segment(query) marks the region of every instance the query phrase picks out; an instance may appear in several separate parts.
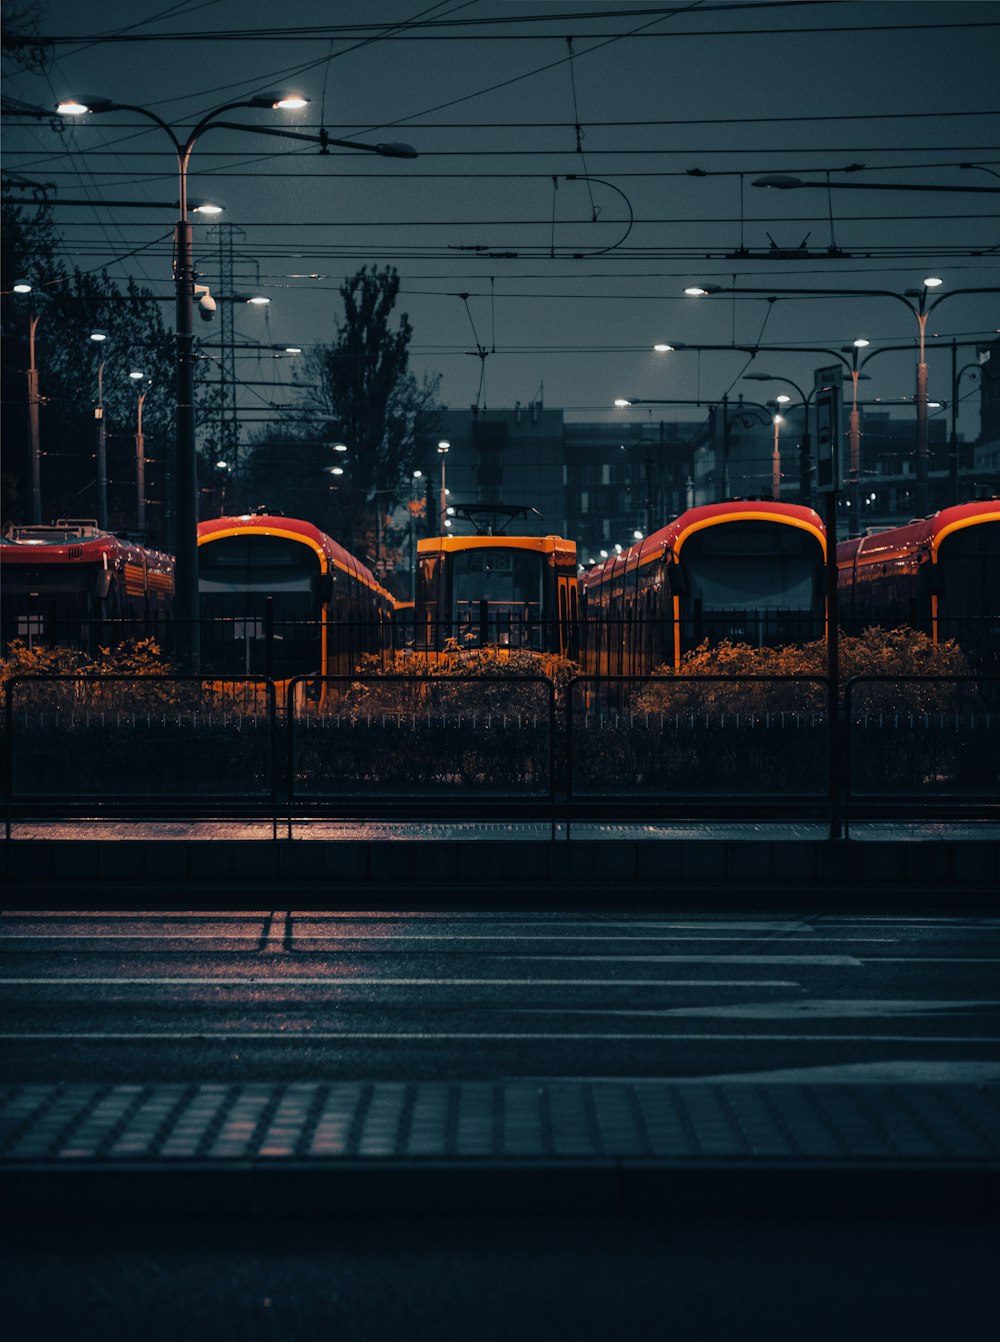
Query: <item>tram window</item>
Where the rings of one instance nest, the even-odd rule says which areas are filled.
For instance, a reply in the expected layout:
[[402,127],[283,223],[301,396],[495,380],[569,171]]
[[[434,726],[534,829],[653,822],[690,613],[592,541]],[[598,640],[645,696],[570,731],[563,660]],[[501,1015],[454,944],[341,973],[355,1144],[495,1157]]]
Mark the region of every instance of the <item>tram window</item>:
[[814,538],[797,529],[758,521],[748,521],[707,528],[693,536],[685,546],[683,560],[689,597],[700,599],[704,609],[750,608],[759,610],[810,609],[815,599],[814,574],[821,561],[821,552]]
[[456,602],[499,601],[524,605],[541,605],[543,568],[541,556],[537,552],[486,548],[479,548],[457,553],[452,557],[453,573],[453,597]]
[[199,551],[200,589],[204,593],[242,592],[251,591],[277,594],[292,593],[313,593],[319,574],[319,560],[312,550],[294,541],[279,537],[263,536],[237,536],[203,544]]
[[803,557],[787,557],[768,559],[743,557],[738,564],[722,559],[702,559],[689,567],[690,595],[700,599],[705,609],[753,608],[758,610],[787,608],[809,609],[814,599],[813,567]]
[[947,538],[940,548],[939,562],[936,566],[944,580],[950,614],[986,614],[1000,609],[1000,524],[988,523],[964,529]]

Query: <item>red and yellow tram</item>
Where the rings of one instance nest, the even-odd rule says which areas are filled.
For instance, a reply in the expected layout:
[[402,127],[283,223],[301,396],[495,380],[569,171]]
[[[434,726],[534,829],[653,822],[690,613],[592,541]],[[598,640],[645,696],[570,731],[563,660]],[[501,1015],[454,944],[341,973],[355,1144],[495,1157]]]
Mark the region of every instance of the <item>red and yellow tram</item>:
[[840,543],[837,548],[839,609],[840,622],[847,632],[858,634],[870,625],[891,628],[907,626],[928,634],[935,643],[954,638],[976,661],[994,666],[1000,662],[1000,499],[955,505],[903,526],[875,532]]
[[353,673],[363,653],[380,651],[389,640],[395,601],[366,566],[311,522],[279,516],[255,514],[219,518],[198,523],[199,579],[203,664],[219,674],[271,675],[280,683],[299,675],[341,675]]
[[52,525],[16,526],[0,539],[0,590],[2,594],[2,646],[17,638],[27,643],[72,646],[94,655],[98,646],[117,638],[140,637],[159,632],[159,623],[172,617],[174,593],[174,562],[171,556],[100,529],[91,519],[60,519]]
[[[415,607],[415,646],[440,651],[452,640],[459,647],[499,646],[573,655],[579,611],[576,543],[555,535],[539,536],[510,535],[491,529],[488,534],[448,535],[418,541]],[[474,522],[481,512],[516,517],[527,511],[490,505],[469,505],[460,511]]]
[[734,500],[690,509],[672,522],[583,575],[585,664],[593,674],[642,675],[663,664],[679,666],[682,656],[707,640],[711,645],[726,640],[760,646],[805,642],[821,637],[825,629],[825,529],[817,512],[802,506],[769,501]]

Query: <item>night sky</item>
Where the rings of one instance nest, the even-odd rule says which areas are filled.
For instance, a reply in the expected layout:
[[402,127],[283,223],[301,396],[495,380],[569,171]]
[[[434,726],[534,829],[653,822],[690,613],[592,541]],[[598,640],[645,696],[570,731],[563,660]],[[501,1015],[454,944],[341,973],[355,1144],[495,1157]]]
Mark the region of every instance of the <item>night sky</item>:
[[[189,193],[221,200],[234,236],[236,285],[271,296],[267,311],[239,308],[239,333],[269,345],[329,341],[339,314],[341,279],[365,264],[397,266],[413,328],[413,371],[441,374],[441,400],[450,407],[506,407],[538,399],[588,420],[611,410],[615,396],[715,399],[726,392],[760,398],[761,383],[739,381],[748,356],[733,352],[655,354],[654,342],[843,345],[862,335],[877,345],[912,342],[918,325],[902,304],[887,298],[684,298],[683,288],[696,280],[746,287],[906,290],[935,274],[951,289],[1000,285],[998,196],[967,191],[765,190],[751,184],[763,174],[794,174],[808,181],[1000,188],[1000,3],[791,3],[653,5],[487,0],[433,5],[246,0],[104,0],[93,6],[50,0],[42,5],[42,31],[62,38],[44,75],[8,68],[5,97],[48,109],[71,92],[142,104],[180,129],[228,101],[273,88],[297,89],[312,101],[300,112],[234,111],[232,120],[373,142],[407,140],[420,154],[409,162],[226,130],[207,132],[192,154]],[[57,198],[163,201],[164,210],[58,206],[68,262],[136,279],[169,297],[176,172],[167,136],[128,112],[86,117],[59,133],[47,123],[4,119],[5,172],[57,187]],[[1000,324],[996,294],[955,298],[939,307],[927,330],[944,340],[988,338]],[[875,360],[865,396],[907,399],[914,395],[913,355]],[[809,384],[822,355],[760,355],[754,367]],[[289,364],[243,356],[238,369],[248,381],[289,378]],[[195,256],[209,281],[218,274],[218,238],[198,223]],[[930,398],[949,395],[950,352],[930,355]],[[960,431],[978,433],[977,392],[969,383]],[[248,428],[275,392],[244,392]],[[808,252],[793,260],[768,257],[771,245]],[[691,418],[682,406],[656,415]]]

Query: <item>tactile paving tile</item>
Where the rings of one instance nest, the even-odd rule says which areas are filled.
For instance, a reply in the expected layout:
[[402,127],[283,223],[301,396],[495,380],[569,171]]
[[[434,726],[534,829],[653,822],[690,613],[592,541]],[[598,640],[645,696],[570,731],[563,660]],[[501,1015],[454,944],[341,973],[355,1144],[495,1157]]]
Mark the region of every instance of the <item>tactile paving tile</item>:
[[948,1084],[782,1085],[641,1081],[632,1082],[551,1081],[425,1082],[157,1085],[8,1085],[0,1088],[0,1160],[10,1163],[226,1162],[448,1160],[573,1162],[587,1160],[810,1162],[862,1161],[884,1164],[932,1162],[994,1162],[1000,1159],[1000,1086]]

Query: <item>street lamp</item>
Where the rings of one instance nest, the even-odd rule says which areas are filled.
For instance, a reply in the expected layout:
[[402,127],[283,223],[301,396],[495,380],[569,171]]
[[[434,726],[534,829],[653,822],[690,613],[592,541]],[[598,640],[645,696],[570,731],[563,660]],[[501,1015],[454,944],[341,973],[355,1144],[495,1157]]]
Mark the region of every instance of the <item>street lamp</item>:
[[[735,423],[749,428],[756,422],[761,424],[772,420],[772,412],[765,406],[755,402],[745,402],[741,396],[731,414],[728,395],[724,394],[718,402],[704,399],[619,397],[614,400],[615,407],[621,409],[644,405],[682,405],[708,408],[713,416],[717,410],[722,409],[722,445],[719,495],[723,500],[729,496],[729,464],[730,430]],[[718,348],[723,349],[734,348],[727,346],[711,347],[687,346],[688,349]],[[690,479],[688,485],[690,494],[691,486]]]
[[[865,181],[853,182],[829,180],[829,173],[824,181],[812,181],[785,174],[770,174],[752,181],[752,187],[786,190],[792,189],[849,190],[907,191],[957,193],[1000,193],[1000,188],[943,184],[892,183]],[[960,164],[962,168],[980,166],[973,164]]]
[[220,459],[215,462],[215,469],[218,474],[219,484],[219,517],[225,516],[227,485],[232,473],[232,465],[228,460]]
[[[868,375],[860,371],[858,356],[860,350],[869,346],[870,342],[863,338],[859,338],[839,352],[832,350],[826,352],[846,363],[843,354],[851,353],[851,361],[847,366],[852,378],[853,398],[849,424],[850,462],[848,476],[849,488],[856,494],[860,475],[860,417],[858,407],[858,380],[867,380]],[[800,502],[808,506],[811,500],[811,440],[809,426],[810,403],[816,389],[815,385],[807,395],[792,379],[763,372],[744,373],[745,380],[784,382],[795,389],[803,406],[804,430],[800,446]],[[893,346],[874,351],[870,358],[882,353],[909,348]],[[790,401],[791,398],[778,396],[777,401]],[[856,499],[852,498],[852,506],[856,506]]]
[[138,384],[145,382],[137,397],[137,418],[135,438],[136,463],[137,501],[136,512],[137,530],[144,535],[146,526],[145,469],[144,440],[142,425],[142,416],[143,406],[152,382],[142,371],[131,371],[128,377]]
[[[811,464],[811,441],[809,421],[810,403],[815,387],[807,395],[799,385],[790,378],[774,375],[764,372],[754,372],[744,374],[745,379],[766,382],[779,381],[793,387],[797,393],[803,408],[803,432],[800,440],[799,459],[799,501],[804,506],[809,506],[812,498]],[[780,394],[776,399],[783,404],[791,402],[791,398]]]
[[450,448],[449,440],[441,439],[437,445],[437,452],[441,458],[441,475],[439,521],[439,534],[444,535],[448,524],[446,515],[447,509],[446,468],[446,458]]
[[[307,101],[299,96],[268,93],[229,102],[204,115],[182,142],[174,128],[156,113],[138,105],[115,102],[106,98],[71,99],[61,102],[56,109],[61,115],[70,116],[128,110],[149,120],[168,136],[175,150],[178,175],[178,217],[174,231],[174,271],[176,310],[176,390],[177,398],[175,484],[176,491],[175,510],[176,526],[175,589],[177,617],[183,631],[185,662],[192,671],[200,666],[200,649],[197,535],[197,473],[193,346],[194,275],[187,181],[190,156],[198,139],[205,131],[221,124],[216,120],[225,112],[239,108],[293,109],[305,106]],[[101,492],[99,483],[99,525],[100,521]]]
[[772,499],[780,502],[781,482],[781,463],[779,437],[780,433],[780,427],[783,422],[783,417],[777,413],[773,415],[774,436],[772,458]]
[[916,470],[917,511],[922,515],[929,513],[927,398],[927,366],[925,360],[925,337],[927,321],[931,313],[943,302],[962,295],[1000,293],[996,286],[955,289],[928,302],[928,295],[945,283],[938,276],[927,276],[919,289],[907,289],[902,294],[889,290],[824,289],[814,288],[777,289],[710,285],[689,286],[684,291],[688,296],[700,297],[720,293],[732,296],[765,296],[771,303],[782,297],[832,297],[836,298],[877,297],[891,298],[903,304],[918,321],[919,349],[915,400],[917,415]]
[[959,504],[959,455],[957,431],[957,422],[959,406],[959,386],[962,376],[969,371],[978,372],[981,379],[981,367],[978,361],[972,361],[964,365],[961,369],[957,369],[957,342],[953,340],[951,352],[952,381],[951,415],[951,425],[948,456],[950,503]]
[[97,486],[97,523],[100,530],[105,532],[108,528],[106,442],[106,426],[103,399],[104,345],[108,337],[106,331],[96,330],[90,333],[90,339],[98,345],[99,352],[98,369],[98,400],[94,412],[97,431],[96,452]]
[[[38,373],[35,356],[35,339],[40,316],[29,309],[29,362],[27,372],[27,388],[31,482],[31,523],[37,525],[41,523],[40,457],[39,412],[40,399],[38,385]],[[33,285],[26,280],[17,280],[12,287],[14,293],[26,295],[33,293]]]
[[417,546],[416,537],[416,519],[419,506],[417,498],[423,473],[420,469],[416,469],[412,472],[409,504],[410,524],[410,600],[415,603],[416,589]]

